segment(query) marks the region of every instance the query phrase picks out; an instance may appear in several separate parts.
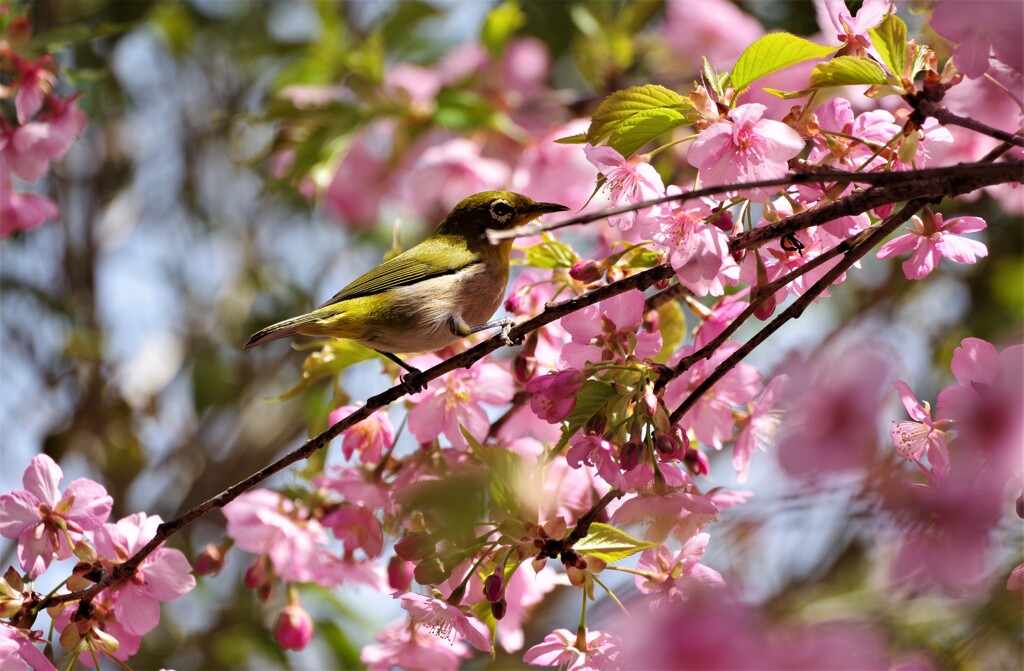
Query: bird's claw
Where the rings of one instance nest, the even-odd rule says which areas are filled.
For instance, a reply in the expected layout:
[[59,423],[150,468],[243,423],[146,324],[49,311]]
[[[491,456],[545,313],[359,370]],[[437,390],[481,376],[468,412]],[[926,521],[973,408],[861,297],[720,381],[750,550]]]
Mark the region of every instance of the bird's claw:
[[421,372],[409,373],[405,374],[400,377],[400,383],[404,390],[409,394],[415,394],[426,388],[426,384],[418,378],[422,373]]
[[510,334],[511,330],[515,324],[514,320],[506,319],[502,324],[500,334],[500,336],[505,345],[509,346],[513,346],[522,342],[522,337],[517,338],[518,343],[510,338]]

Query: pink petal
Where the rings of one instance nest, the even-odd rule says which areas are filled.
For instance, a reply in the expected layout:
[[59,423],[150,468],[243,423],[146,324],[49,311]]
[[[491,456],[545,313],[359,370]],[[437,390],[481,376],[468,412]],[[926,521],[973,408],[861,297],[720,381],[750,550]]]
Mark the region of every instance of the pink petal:
[[692,166],[702,170],[710,169],[721,162],[732,146],[732,124],[722,121],[713,124],[703,131],[699,135],[691,144],[687,153],[687,160]]
[[514,394],[514,381],[508,370],[500,365],[488,363],[479,366],[475,379],[472,384],[472,395],[474,399],[491,404],[501,404],[510,402]]
[[137,635],[142,636],[153,630],[159,624],[159,602],[145,594],[137,587],[132,584],[118,591],[118,599],[113,607],[118,615],[117,619],[128,632]]
[[985,245],[977,241],[951,234],[944,234],[935,245],[936,249],[945,257],[959,263],[972,264],[980,257],[985,257],[988,253]]
[[419,402],[409,411],[408,420],[409,429],[419,443],[428,443],[441,434],[445,427],[445,415],[443,410],[440,406],[441,401],[436,397],[429,400]]
[[984,340],[977,338],[965,338],[961,343],[960,347],[955,348],[951,363],[951,370],[958,381],[967,388],[974,382],[991,383],[995,378],[999,369],[999,355],[994,345]]
[[910,258],[902,263],[901,266],[907,279],[916,280],[923,278],[936,269],[941,255],[930,240],[922,239],[921,243]]
[[877,252],[876,258],[881,259],[886,259],[894,257],[910,251],[917,247],[920,237],[912,233],[908,233],[900,236],[884,244]]
[[37,497],[40,503],[46,503],[55,507],[61,499],[59,485],[63,477],[62,470],[50,456],[41,454],[33,458],[23,476],[23,484],[26,490]]
[[66,518],[76,523],[86,531],[96,529],[106,522],[112,509],[113,501],[103,486],[91,480],[84,478],[80,478],[69,483],[63,499],[73,498],[73,503],[67,513]]
[[760,144],[764,151],[764,157],[767,161],[776,162],[785,162],[799,154],[804,148],[804,141],[797,132],[787,125],[781,122],[772,120],[762,120],[755,125],[754,129],[760,139]]
[[150,561],[143,566],[143,572],[149,594],[156,600],[161,602],[175,599],[189,592],[195,587],[196,581],[191,573],[192,568],[185,555],[176,549],[162,548],[155,553]]
[[459,427],[460,424],[472,436],[478,441],[483,441],[486,437],[489,430],[490,422],[486,413],[479,405],[470,403],[458,406],[452,416],[453,421],[451,426],[446,427],[445,434],[456,449],[463,451],[468,450],[468,444]]
[[642,330],[637,336],[637,341],[634,350],[634,354],[640,358],[646,358],[654,356],[661,350],[662,344],[662,340],[660,332],[649,333]]
[[13,492],[0,496],[0,535],[12,539],[18,538],[25,528],[33,526],[42,520],[38,509],[40,502],[34,495],[25,490],[16,490]]
[[643,293],[638,290],[633,289],[601,302],[600,307],[604,315],[608,317],[619,330],[634,329],[642,322],[645,302]]
[[898,380],[892,383],[897,390],[903,404],[911,418],[921,423],[928,418],[928,413],[905,382]]
[[945,222],[940,229],[949,233],[961,234],[983,230],[987,227],[986,221],[980,217],[966,216],[955,218]]

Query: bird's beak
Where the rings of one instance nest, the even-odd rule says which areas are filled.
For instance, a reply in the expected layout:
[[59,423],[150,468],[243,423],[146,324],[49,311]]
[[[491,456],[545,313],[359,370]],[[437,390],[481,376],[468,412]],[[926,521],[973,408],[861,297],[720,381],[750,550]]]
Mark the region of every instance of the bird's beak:
[[531,218],[540,216],[547,213],[566,211],[570,210],[570,208],[561,204],[541,202],[535,202],[527,208],[527,213]]

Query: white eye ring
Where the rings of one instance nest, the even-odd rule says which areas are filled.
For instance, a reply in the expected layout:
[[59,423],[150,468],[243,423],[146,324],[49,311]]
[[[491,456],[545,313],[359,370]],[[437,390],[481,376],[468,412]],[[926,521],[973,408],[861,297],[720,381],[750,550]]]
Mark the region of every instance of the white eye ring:
[[510,203],[503,199],[497,199],[490,204],[490,212],[492,219],[503,224],[507,222],[514,212],[514,208]]

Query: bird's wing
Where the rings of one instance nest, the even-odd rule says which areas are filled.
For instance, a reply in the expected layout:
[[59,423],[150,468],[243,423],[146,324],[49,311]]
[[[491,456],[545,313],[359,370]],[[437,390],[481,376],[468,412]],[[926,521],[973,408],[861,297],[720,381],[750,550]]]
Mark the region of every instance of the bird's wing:
[[437,240],[429,239],[383,263],[352,282],[319,307],[322,308],[349,299],[381,293],[395,287],[411,285],[430,278],[456,273],[482,260],[463,246],[447,244],[441,245]]

